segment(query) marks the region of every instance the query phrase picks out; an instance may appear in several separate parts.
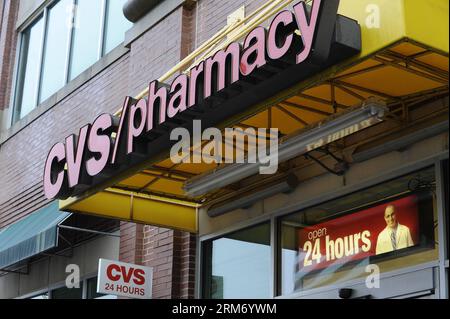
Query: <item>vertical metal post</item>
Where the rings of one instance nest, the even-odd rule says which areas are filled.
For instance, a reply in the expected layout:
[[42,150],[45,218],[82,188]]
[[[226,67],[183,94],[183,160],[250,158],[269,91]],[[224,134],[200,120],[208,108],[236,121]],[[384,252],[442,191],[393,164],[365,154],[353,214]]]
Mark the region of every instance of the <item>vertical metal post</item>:
[[73,38],[74,34],[75,25],[76,13],[76,0],[71,0],[71,6],[72,4],[70,15],[70,23],[68,26],[68,39],[66,51],[64,77],[64,84],[66,84],[71,80],[69,79],[70,73],[71,55]]
[[98,60],[103,56],[104,52],[106,29],[106,25],[107,17],[106,19],[108,9],[108,5],[107,0],[102,0],[102,13],[100,27],[100,35],[98,53]]
[[445,197],[443,161],[438,161],[435,163],[436,185],[436,189],[438,221],[439,263],[439,286],[440,298],[444,299],[448,299],[448,284],[446,276],[446,261],[448,257],[447,254],[447,243],[446,224],[445,207],[444,205]]
[[40,101],[41,90],[43,77],[43,68],[45,52],[45,48],[47,40],[48,24],[48,13],[49,9],[47,6],[44,10],[43,19],[43,29],[41,42],[40,55],[39,57],[40,63],[38,67],[38,82],[36,88],[37,92],[35,92],[36,99],[35,102],[34,107],[37,107],[39,105]]
[[272,216],[270,220],[270,238],[271,256],[270,261],[271,259],[271,264],[270,271],[271,275],[270,282],[270,286],[271,298],[275,298],[277,296],[278,274],[278,253],[277,249],[278,243],[278,230],[276,217]]
[[82,290],[82,299],[86,299],[88,298],[87,293],[87,279],[82,279],[84,280],[80,280],[80,284],[83,286],[81,286]]

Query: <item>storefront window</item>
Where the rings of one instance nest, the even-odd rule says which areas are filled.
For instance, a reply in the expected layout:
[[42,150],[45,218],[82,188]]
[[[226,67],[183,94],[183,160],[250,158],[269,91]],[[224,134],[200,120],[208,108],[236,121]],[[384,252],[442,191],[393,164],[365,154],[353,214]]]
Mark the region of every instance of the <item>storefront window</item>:
[[87,299],[95,299],[104,296],[104,294],[101,294],[97,293],[97,277],[93,277],[95,278],[91,278],[86,281],[87,285]]
[[432,167],[352,194],[332,201],[327,202],[283,218],[280,222],[281,256],[281,282],[280,293],[284,295],[305,290],[333,284],[367,276],[370,270],[367,266],[374,264],[378,266],[381,273],[419,264],[438,259],[437,238],[437,219],[434,169]]
[[83,286],[81,282],[79,288],[70,288],[70,289],[66,287],[65,286],[51,291],[51,299],[82,299],[82,290]]
[[270,236],[270,224],[266,223],[255,227],[250,228],[207,242],[204,246],[204,250],[206,262],[206,271],[204,272],[205,290],[205,298],[217,299],[228,298],[270,298],[271,261]]

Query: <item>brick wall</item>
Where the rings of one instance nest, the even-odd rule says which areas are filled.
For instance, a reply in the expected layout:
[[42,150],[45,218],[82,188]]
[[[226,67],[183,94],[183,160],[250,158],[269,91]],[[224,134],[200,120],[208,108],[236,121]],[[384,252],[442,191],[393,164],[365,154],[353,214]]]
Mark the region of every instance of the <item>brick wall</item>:
[[227,17],[243,5],[245,5],[245,9],[246,15],[252,12],[268,0],[229,0],[225,1],[221,0],[199,0],[198,3],[197,33],[197,47],[199,46],[223,28],[227,23]]

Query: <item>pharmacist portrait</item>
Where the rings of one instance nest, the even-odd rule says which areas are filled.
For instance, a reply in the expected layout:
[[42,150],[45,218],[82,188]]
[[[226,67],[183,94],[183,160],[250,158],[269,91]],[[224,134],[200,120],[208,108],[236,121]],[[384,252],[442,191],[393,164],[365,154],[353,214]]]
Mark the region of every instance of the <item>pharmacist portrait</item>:
[[384,218],[386,223],[386,227],[379,233],[376,246],[376,255],[385,253],[409,247],[414,246],[414,243],[411,236],[410,229],[406,226],[401,224],[397,221],[396,210],[395,205],[389,204],[391,205],[386,206],[384,213]]

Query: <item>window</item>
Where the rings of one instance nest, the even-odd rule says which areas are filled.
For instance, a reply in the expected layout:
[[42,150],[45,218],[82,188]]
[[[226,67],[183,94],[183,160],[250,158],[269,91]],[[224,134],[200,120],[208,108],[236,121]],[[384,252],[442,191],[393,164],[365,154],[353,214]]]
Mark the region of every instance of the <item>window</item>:
[[236,232],[231,234],[205,243],[204,246],[206,272],[204,276],[205,286],[205,298],[217,299],[240,298],[270,298],[271,259],[270,238],[270,224],[266,223],[261,225]]
[[66,287],[65,286],[51,291],[51,299],[82,299],[83,293],[83,282],[80,283],[80,288],[70,288],[70,289]]
[[283,295],[367,276],[367,265],[376,264],[381,272],[385,272],[433,261],[438,260],[437,229],[438,221],[437,217],[434,168],[429,168],[316,206],[282,218],[279,223],[280,235],[281,276],[279,293]]
[[60,0],[52,2],[36,20],[21,35],[21,45],[20,49],[13,122],[19,120],[61,88],[69,81],[75,78],[97,61],[104,55],[108,53],[123,41],[125,32],[133,25],[123,15],[122,8],[127,0]]
[[82,0],[78,0],[78,1],[74,25],[75,25],[73,37],[73,49],[71,53],[70,80],[74,78],[95,62],[99,58],[101,47],[101,26],[102,22],[99,18],[102,14],[102,1]]
[[68,25],[67,24],[70,20],[71,11],[66,9],[70,7],[72,0],[61,0],[53,7],[48,12],[48,24],[45,47],[44,48],[44,55],[41,88],[39,102],[45,101],[48,97],[62,87],[63,87],[66,82],[66,75],[65,66],[67,63],[68,54],[70,42],[70,28],[60,26]]
[[30,299],[114,299],[117,297],[110,295],[106,295],[97,293],[97,277],[91,277],[91,278],[80,280],[80,288],[68,288],[64,285],[42,292],[27,298]]
[[123,39],[119,35],[129,28],[132,24],[128,20],[123,17],[122,9],[126,1],[118,0],[114,1],[107,1],[107,10],[105,26],[107,31],[104,40],[104,46],[103,50],[106,52],[110,51],[121,43]]
[[98,277],[93,277],[95,278],[91,278],[86,281],[87,285],[87,299],[96,299],[100,297],[104,296],[106,295],[97,293],[97,285]]

